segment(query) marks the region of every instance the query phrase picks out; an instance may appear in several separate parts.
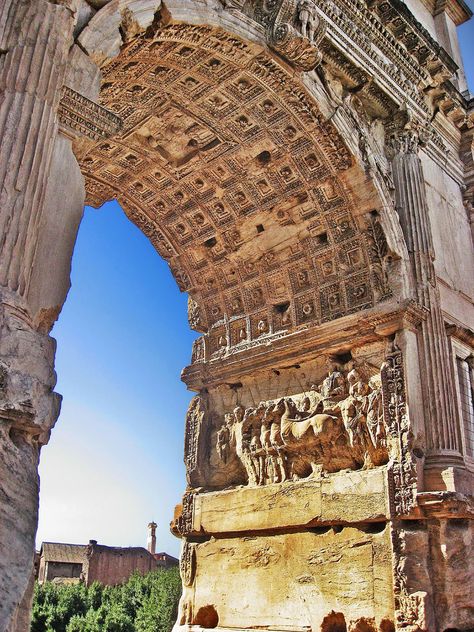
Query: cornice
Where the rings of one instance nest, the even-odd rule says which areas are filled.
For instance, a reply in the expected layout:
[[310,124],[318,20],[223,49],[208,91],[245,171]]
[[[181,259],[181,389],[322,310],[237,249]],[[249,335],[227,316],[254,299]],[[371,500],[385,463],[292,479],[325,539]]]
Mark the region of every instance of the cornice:
[[223,383],[234,383],[239,381],[242,376],[262,370],[273,369],[310,360],[318,353],[333,354],[345,352],[360,345],[382,340],[400,330],[407,329],[414,331],[426,317],[426,311],[412,301],[407,301],[402,304],[389,303],[367,311],[350,315],[313,328],[305,328],[289,334],[282,333],[269,337],[265,341],[247,345],[240,349],[234,347],[228,354],[194,363],[183,370],[181,378],[190,390],[197,391]]
[[[322,0],[312,7],[324,25],[324,34],[316,45],[322,55],[323,69],[343,84],[346,90],[355,92],[364,105],[369,116],[390,119],[402,104],[409,107],[420,124],[426,125],[433,122],[431,140],[426,145],[425,150],[457,183],[462,184],[462,165],[457,154],[456,130],[465,122],[467,102],[450,81],[457,68],[455,62],[416,19],[401,0],[372,0],[367,4],[361,0]],[[243,6],[239,0],[227,0],[226,9],[235,14],[244,12],[253,20],[260,21],[268,32],[274,15],[284,15],[287,22],[296,5],[293,0],[278,0],[270,6],[281,8],[269,11],[261,0]],[[284,52],[277,50],[269,40],[269,44],[285,58]],[[293,21],[297,25],[297,14]]]
[[436,66],[439,62],[444,65],[448,75],[454,74],[459,69],[455,62],[430,34],[427,30],[413,15],[405,3],[400,0],[376,0],[375,7],[382,20],[388,27],[399,41],[404,44],[408,52],[416,57],[421,65],[428,68],[431,73],[436,72]]
[[474,504],[473,497],[457,493],[457,492],[440,491],[438,492],[422,492],[417,494],[417,503],[426,517],[452,519],[474,519]]
[[473,13],[464,0],[434,0],[434,2],[430,2],[428,7],[426,0],[422,0],[434,16],[436,16],[444,11],[457,27],[458,26],[466,22],[472,17]]
[[455,338],[464,343],[469,347],[474,348],[474,331],[466,327],[454,324],[450,324],[446,326],[446,331],[448,335]]

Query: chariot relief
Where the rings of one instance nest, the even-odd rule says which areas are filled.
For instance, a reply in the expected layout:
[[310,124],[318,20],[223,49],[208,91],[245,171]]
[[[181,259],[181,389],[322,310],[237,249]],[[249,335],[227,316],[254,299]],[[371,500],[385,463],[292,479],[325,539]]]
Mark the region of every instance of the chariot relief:
[[217,433],[215,449],[224,465],[235,453],[245,468],[249,485],[261,485],[322,475],[346,469],[351,470],[371,468],[388,463],[389,457],[386,426],[384,415],[382,386],[380,374],[373,375],[367,381],[356,367],[345,375],[334,367],[320,385],[313,385],[308,393],[261,403],[257,407],[244,409],[241,405],[225,414],[224,422]]
[[[181,567],[184,590],[175,632],[186,629],[408,632],[473,628],[468,519],[472,518],[472,463],[468,461],[457,396],[470,397],[467,385],[456,385],[449,331],[455,331],[459,348],[472,347],[472,286],[463,269],[473,263],[471,237],[461,200],[472,210],[472,105],[463,95],[457,63],[432,36],[440,27],[448,40],[469,12],[461,0],[440,3],[391,0],[223,0],[216,2],[137,0],[6,0],[0,8],[1,82],[7,97],[0,99],[3,248],[0,259],[0,386],[2,418],[0,473],[8,493],[0,501],[1,578],[0,628],[16,632],[20,601],[29,602],[28,576],[33,565],[39,446],[47,441],[60,409],[55,392],[54,341],[48,336],[68,292],[70,259],[84,203],[98,206],[114,198],[167,262],[181,291],[188,293],[189,323],[202,336],[193,342],[191,362],[181,378],[195,394],[186,416],[185,449],[187,488],[172,527],[183,541]],[[431,23],[422,26],[410,9],[421,2],[418,14]]]

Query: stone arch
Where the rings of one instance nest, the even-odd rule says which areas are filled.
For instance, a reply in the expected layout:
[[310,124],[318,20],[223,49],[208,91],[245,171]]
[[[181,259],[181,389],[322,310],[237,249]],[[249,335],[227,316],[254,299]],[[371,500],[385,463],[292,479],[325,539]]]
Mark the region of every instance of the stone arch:
[[[301,89],[306,90],[308,96],[312,96],[317,103],[323,118],[330,120],[337,133],[342,136],[354,159],[362,169],[367,171],[380,199],[379,203],[387,239],[391,247],[403,257],[407,257],[405,242],[393,204],[392,185],[386,164],[382,169],[371,169],[367,162],[367,152],[361,146],[374,153],[384,162],[383,147],[375,138],[380,132],[376,133],[362,122],[355,111],[363,109],[365,105],[359,99],[345,98],[350,107],[341,107],[341,102],[315,72],[305,73],[295,71],[294,66],[283,57],[270,51],[268,39],[262,26],[255,21],[254,11],[250,7],[252,3],[238,4],[234,7],[218,0],[203,5],[195,0],[173,0],[165,3],[154,0],[100,0],[89,3],[101,9],[87,23],[77,39],[80,46],[99,67],[108,59],[118,56],[123,45],[138,35],[151,34],[162,25],[170,22],[198,26],[207,26],[223,29],[227,34],[256,45],[294,78]],[[372,101],[368,110],[381,122],[389,116],[390,109],[381,106],[378,110]]]
[[[205,336],[196,346],[195,360],[226,355],[230,350],[269,341],[285,332],[316,326],[397,298],[404,292],[389,285],[389,271],[400,264],[387,243],[403,244],[396,225],[387,232],[387,204],[333,122],[326,118],[318,104],[285,61],[270,55],[258,30],[250,32],[236,20],[230,32],[212,24],[223,22],[214,7],[194,15],[194,24],[181,22],[189,3],[176,3],[153,12],[153,3],[123,3],[120,16],[113,2],[98,12],[77,40],[99,63],[102,74],[101,103],[122,118],[122,130],[105,140],[76,142],[75,151],[85,178],[89,204],[96,206],[115,196],[133,222],[140,227],[169,264],[181,289],[190,293],[190,325]],[[245,31],[246,39],[234,34]]]
[[[401,300],[417,294],[415,286],[390,284],[390,272],[398,265],[408,279],[407,251],[381,162],[371,160],[363,141],[376,142],[351,105],[337,99],[312,71],[302,75],[269,45],[266,30],[242,11],[240,0],[202,5],[188,0],[171,1],[165,6],[150,0],[61,0],[30,2],[6,1],[0,11],[2,63],[0,74],[7,85],[13,108],[13,126],[0,121],[6,142],[7,185],[2,214],[10,247],[0,266],[2,290],[0,348],[6,359],[1,368],[3,460],[0,464],[13,506],[0,505],[3,524],[13,525],[15,545],[1,563],[3,580],[10,583],[0,623],[12,623],[21,595],[28,599],[26,579],[31,567],[37,504],[37,459],[58,414],[59,399],[54,392],[54,341],[47,336],[67,292],[67,271],[83,199],[81,177],[68,143],[74,137],[74,150],[87,181],[89,201],[96,204],[115,196],[168,260],[181,287],[190,293],[190,321],[205,337],[195,346],[193,363],[205,362],[204,379],[186,382],[206,394],[212,368],[224,390],[239,391],[242,363],[213,363],[207,361],[230,359],[232,351],[260,347],[244,368],[248,374],[263,367],[278,379],[281,369],[292,370],[301,390],[301,356],[350,351],[355,335],[360,346],[377,341],[376,367],[381,367],[384,336],[394,336],[403,349],[391,348],[383,370],[393,373],[403,391],[395,408],[408,438],[412,435],[405,405],[403,353],[418,359],[414,329],[425,316],[423,347],[438,361],[446,386],[435,384],[446,400],[442,406],[432,406],[433,428],[443,419],[450,387],[442,317],[433,276],[421,167],[413,146],[423,135],[405,121],[398,131],[394,183],[399,195],[406,193],[405,208],[425,230],[425,241],[414,244],[421,254],[410,263],[418,276],[420,309],[405,316]],[[386,517],[413,511],[417,483],[408,440],[396,447],[394,494]],[[154,94],[141,74],[128,84],[137,68],[133,60],[153,45],[157,47],[148,69],[172,78],[173,90],[157,89],[166,99],[145,119],[126,126]],[[207,397],[202,398],[203,409],[188,415],[188,470],[198,467],[200,427],[205,425]],[[200,81],[224,99],[225,128],[201,106]],[[195,493],[187,493],[175,524],[185,538],[193,531]],[[423,362],[410,364],[410,396],[420,410],[416,387]],[[398,48],[388,53],[382,71],[395,78],[401,56]],[[103,85],[99,100],[99,67],[104,74],[121,73],[125,86]],[[249,90],[249,98],[239,92],[244,113],[232,118],[233,95],[242,87]],[[25,179],[24,147],[34,148],[35,166]],[[58,174],[69,197],[62,210],[53,181]],[[333,332],[351,320],[344,342],[326,336],[330,322]],[[269,399],[296,389],[284,375]],[[97,100],[121,117],[125,127],[115,132],[116,118],[96,104]],[[209,78],[227,67],[229,75],[219,83]],[[415,101],[425,113],[422,91],[419,82]],[[386,39],[384,20],[370,14]],[[361,14],[381,9],[356,3]],[[431,384],[435,375],[430,362],[424,365]],[[28,64],[33,55],[43,55],[42,64]],[[411,48],[414,25],[405,23]],[[395,593],[405,586],[403,576],[393,588]],[[62,252],[54,251],[55,237],[61,240]],[[257,388],[251,400],[257,404],[262,392]],[[275,343],[283,337],[286,356]],[[176,153],[174,133],[183,141]],[[93,115],[80,119],[83,106]],[[275,137],[266,133],[270,119]],[[408,238],[417,232],[404,225]],[[278,354],[277,370],[269,365]],[[65,238],[55,224],[67,228]],[[406,181],[417,186],[407,193]],[[183,215],[183,229],[174,215]],[[209,177],[215,166],[224,170]],[[291,128],[295,138],[283,137]],[[72,170],[74,183],[65,182]],[[271,199],[275,188],[281,198]]]

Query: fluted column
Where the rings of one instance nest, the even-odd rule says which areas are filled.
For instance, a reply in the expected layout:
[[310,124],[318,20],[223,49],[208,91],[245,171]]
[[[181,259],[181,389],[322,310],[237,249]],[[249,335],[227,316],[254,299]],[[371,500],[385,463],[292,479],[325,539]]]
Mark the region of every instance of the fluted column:
[[7,51],[1,60],[0,91],[3,95],[0,105],[0,154],[2,158],[0,167],[0,284],[24,296],[27,291],[31,273],[49,168],[57,130],[56,112],[65,75],[68,51],[72,41],[73,15],[68,8],[45,1],[8,0],[0,10],[0,25],[5,25],[0,49]]
[[434,265],[434,254],[431,228],[421,161],[418,152],[423,132],[413,127],[402,126],[397,129],[391,128],[388,142],[395,190],[395,200],[411,261],[415,283],[414,293],[418,302],[427,312],[427,319],[422,323],[419,344],[420,363],[425,415],[426,454],[428,462],[442,462],[446,465],[461,462],[461,443],[457,418],[456,402],[447,339],[442,315]]
[[[38,300],[44,294],[32,283],[39,247],[55,254],[60,248],[49,220],[54,183],[67,168],[66,157],[68,150],[58,133],[57,109],[64,79],[74,23],[74,13],[63,4],[40,0],[3,0],[0,4],[0,363],[0,631],[27,632],[38,508],[39,479],[37,471],[40,447],[46,441],[59,413],[60,397],[54,393],[56,378],[54,370],[55,341],[47,335],[61,306]],[[52,265],[42,271],[43,284],[59,284],[64,272]],[[64,214],[68,213],[69,198],[57,195],[54,201]]]

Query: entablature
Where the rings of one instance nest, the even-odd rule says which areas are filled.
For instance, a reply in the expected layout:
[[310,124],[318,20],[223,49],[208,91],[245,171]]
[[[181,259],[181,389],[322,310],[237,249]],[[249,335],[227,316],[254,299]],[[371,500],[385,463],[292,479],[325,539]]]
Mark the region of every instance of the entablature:
[[[224,383],[231,385],[237,382],[242,376],[261,370],[271,370],[306,361],[318,354],[333,355],[344,353],[356,347],[385,339],[403,329],[415,330],[426,316],[425,311],[411,300],[401,304],[387,303],[361,313],[357,313],[311,328],[304,327],[291,333],[281,332],[268,336],[265,341],[259,339],[240,346],[226,349],[216,354],[211,353],[212,343],[203,336],[194,342],[192,364],[183,370],[182,379],[190,390],[197,391]],[[298,350],[297,357],[294,350]]]
[[[313,42],[322,52],[323,64],[346,76],[359,89],[363,89],[365,84],[370,83],[369,93],[388,116],[391,109],[396,109],[398,103],[408,98],[421,113],[428,111],[424,96],[420,91],[439,84],[453,76],[457,69],[457,65],[446,52],[414,17],[400,0],[378,0],[367,5],[362,2],[350,2],[346,0],[324,0],[317,4],[312,4],[315,19],[326,26],[319,28],[318,42]],[[259,23],[263,32],[270,33],[284,23],[301,30],[301,4],[290,0],[284,0],[268,6],[260,1],[251,3],[227,2],[226,9],[232,12],[242,12]],[[295,62],[284,50],[274,46],[271,37],[267,36],[271,47],[301,70],[311,70],[310,65],[304,66]],[[390,106],[378,92],[378,88],[388,92],[394,103]]]

